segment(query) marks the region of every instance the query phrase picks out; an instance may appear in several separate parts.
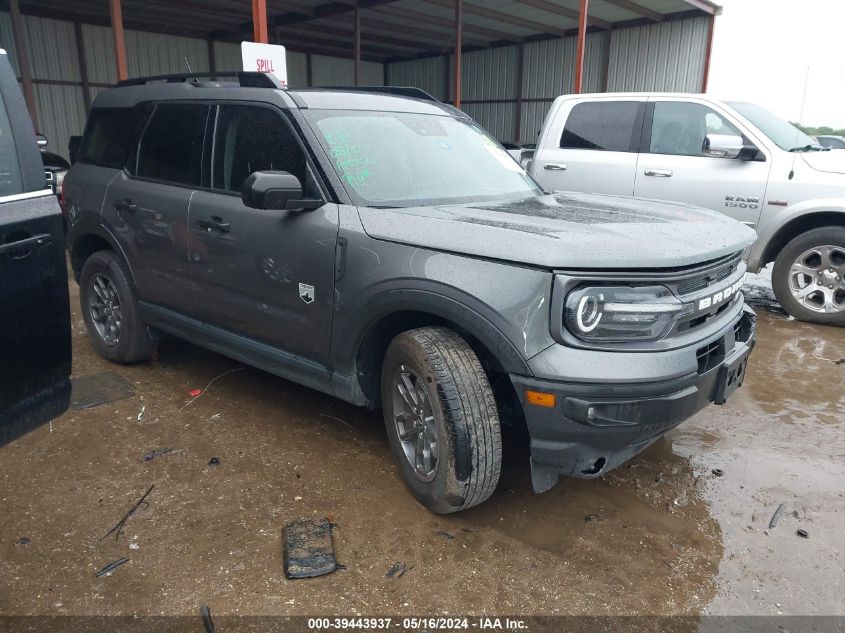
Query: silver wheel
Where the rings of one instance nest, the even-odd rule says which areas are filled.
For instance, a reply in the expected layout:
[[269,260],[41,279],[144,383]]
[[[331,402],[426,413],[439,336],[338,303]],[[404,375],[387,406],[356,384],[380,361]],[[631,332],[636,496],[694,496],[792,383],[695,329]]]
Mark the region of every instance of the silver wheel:
[[790,267],[789,276],[789,289],[794,299],[806,308],[814,312],[825,313],[835,313],[845,310],[845,247],[826,245],[812,248],[800,255]]
[[103,274],[97,274],[92,277],[89,285],[88,304],[91,319],[101,339],[109,346],[114,346],[119,342],[122,323],[122,315],[120,301],[116,286],[110,278]]
[[432,481],[437,473],[439,445],[437,427],[430,400],[423,380],[406,365],[401,365],[395,375],[393,382],[393,400],[394,422],[403,452],[415,475],[424,482]]

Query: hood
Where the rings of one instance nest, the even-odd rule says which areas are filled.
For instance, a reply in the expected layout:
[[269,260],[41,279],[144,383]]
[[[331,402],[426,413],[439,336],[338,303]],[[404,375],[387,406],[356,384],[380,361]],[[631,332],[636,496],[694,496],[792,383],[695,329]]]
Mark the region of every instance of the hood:
[[801,157],[810,167],[818,171],[832,173],[845,174],[845,150],[831,150],[827,151],[802,152]]
[[606,195],[563,193],[503,202],[386,209],[358,207],[365,232],[374,238],[421,247],[550,268],[611,269],[654,268],[688,266],[737,252],[751,244],[756,236],[754,231],[722,214],[689,205]]

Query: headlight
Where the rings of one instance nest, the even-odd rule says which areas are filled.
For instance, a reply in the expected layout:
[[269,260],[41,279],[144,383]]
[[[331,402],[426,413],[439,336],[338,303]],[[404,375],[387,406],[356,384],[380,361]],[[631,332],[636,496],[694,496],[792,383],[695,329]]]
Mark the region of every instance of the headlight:
[[589,287],[577,289],[568,295],[565,305],[564,321],[568,330],[577,337],[586,341],[621,342],[633,340],[642,341],[659,340],[669,333],[679,318],[692,313],[693,305],[681,303],[668,289],[662,286],[643,287]]

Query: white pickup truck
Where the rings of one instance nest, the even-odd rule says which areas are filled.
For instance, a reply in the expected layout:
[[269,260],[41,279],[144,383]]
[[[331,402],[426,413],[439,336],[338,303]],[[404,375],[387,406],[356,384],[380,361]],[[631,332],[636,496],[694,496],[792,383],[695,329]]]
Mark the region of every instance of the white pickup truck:
[[688,203],[720,211],[756,229],[760,238],[746,254],[749,270],[755,272],[774,261],[773,288],[783,308],[797,319],[834,325],[845,325],[845,152],[831,152],[788,123],[755,104],[718,101],[703,94],[605,93],[561,96],[555,100],[545,120],[533,156],[524,153],[523,164],[544,189],[614,194]]

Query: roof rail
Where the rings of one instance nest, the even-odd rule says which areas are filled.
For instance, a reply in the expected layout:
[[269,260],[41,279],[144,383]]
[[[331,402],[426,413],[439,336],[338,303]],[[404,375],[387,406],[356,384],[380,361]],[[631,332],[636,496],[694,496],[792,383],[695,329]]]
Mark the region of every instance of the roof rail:
[[380,93],[389,94],[437,102],[439,103],[439,100],[420,88],[401,86],[329,86],[327,87],[319,87],[319,89],[330,90]]
[[262,88],[285,89],[283,85],[272,75],[268,73],[244,71],[226,71],[224,72],[185,73],[133,78],[119,81],[115,86],[120,87],[142,85],[152,82],[158,82],[175,83],[188,82],[199,85],[199,79],[216,79],[237,78],[240,87]]

